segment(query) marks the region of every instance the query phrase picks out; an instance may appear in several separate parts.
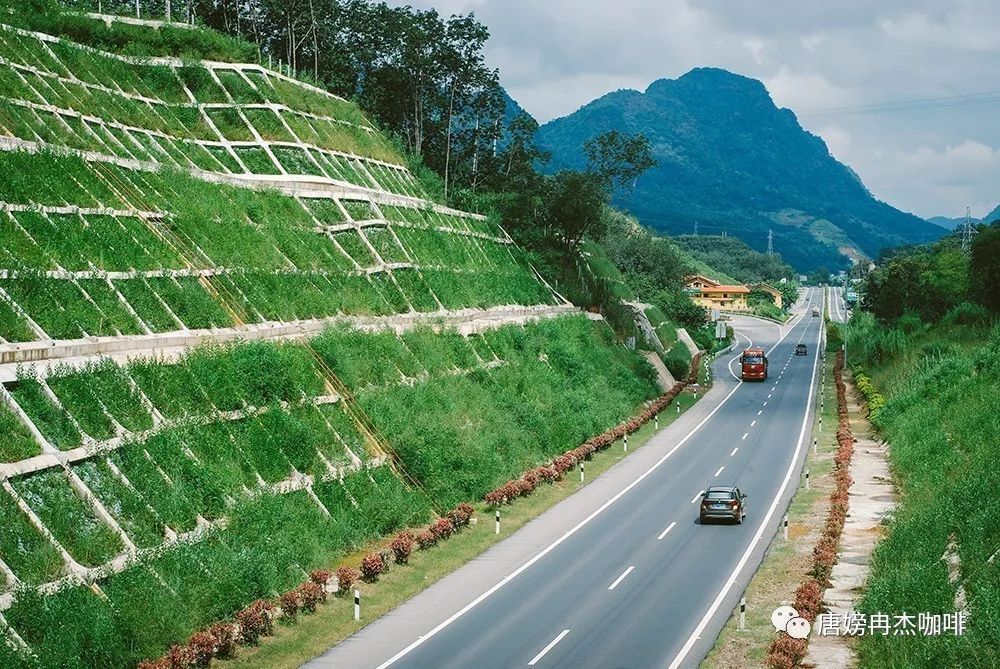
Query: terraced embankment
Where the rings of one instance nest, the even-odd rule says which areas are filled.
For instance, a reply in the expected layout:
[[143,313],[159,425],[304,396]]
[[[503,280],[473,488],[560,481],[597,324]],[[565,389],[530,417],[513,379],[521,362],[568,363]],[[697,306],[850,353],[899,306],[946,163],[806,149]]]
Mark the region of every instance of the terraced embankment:
[[128,668],[260,598],[280,594],[352,549],[486,491],[623,420],[656,394],[655,373],[640,356],[615,343],[608,327],[579,315],[540,278],[501,227],[481,217],[433,203],[396,151],[352,104],[259,65],[121,56],[52,36],[0,24],[0,505],[0,666]]

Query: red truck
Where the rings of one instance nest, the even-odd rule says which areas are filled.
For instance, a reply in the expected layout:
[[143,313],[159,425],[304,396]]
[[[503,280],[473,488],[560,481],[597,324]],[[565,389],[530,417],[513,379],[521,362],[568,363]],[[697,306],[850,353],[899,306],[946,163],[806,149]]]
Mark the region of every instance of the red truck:
[[764,351],[762,348],[749,348],[744,350],[740,360],[742,368],[742,380],[767,380],[768,360]]

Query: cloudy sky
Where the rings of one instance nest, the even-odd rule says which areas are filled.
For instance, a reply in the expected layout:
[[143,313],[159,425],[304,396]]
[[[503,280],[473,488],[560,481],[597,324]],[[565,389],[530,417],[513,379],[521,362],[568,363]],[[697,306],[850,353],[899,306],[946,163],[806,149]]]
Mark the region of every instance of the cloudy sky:
[[803,126],[824,138],[833,154],[856,170],[876,197],[922,216],[960,216],[968,204],[974,216],[982,216],[1000,202],[1000,0],[769,0],[413,0],[393,3],[436,9],[443,14],[474,12],[492,31],[487,56],[512,96],[541,122],[568,114],[598,96],[619,88],[645,89],[654,79],[678,77],[695,66],[716,66],[763,80],[777,104],[795,110]]

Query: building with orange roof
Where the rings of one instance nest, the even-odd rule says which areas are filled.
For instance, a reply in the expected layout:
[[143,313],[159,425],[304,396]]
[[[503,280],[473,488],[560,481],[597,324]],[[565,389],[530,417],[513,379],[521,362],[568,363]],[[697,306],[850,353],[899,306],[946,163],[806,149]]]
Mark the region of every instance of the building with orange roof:
[[685,278],[685,288],[694,303],[709,309],[717,309],[721,311],[748,311],[747,297],[750,292],[750,288],[741,284],[722,284],[708,277],[701,275],[693,275]]

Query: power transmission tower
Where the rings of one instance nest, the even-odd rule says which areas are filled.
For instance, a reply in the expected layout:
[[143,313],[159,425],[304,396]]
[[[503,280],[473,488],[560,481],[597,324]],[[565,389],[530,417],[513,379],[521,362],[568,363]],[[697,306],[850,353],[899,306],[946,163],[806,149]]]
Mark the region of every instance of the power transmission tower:
[[976,232],[973,227],[971,217],[970,208],[967,206],[965,220],[962,226],[962,234],[961,245],[962,251],[967,253],[970,251],[972,239]]
[[773,230],[769,229],[768,238],[767,255],[773,255],[774,252],[773,247]]

